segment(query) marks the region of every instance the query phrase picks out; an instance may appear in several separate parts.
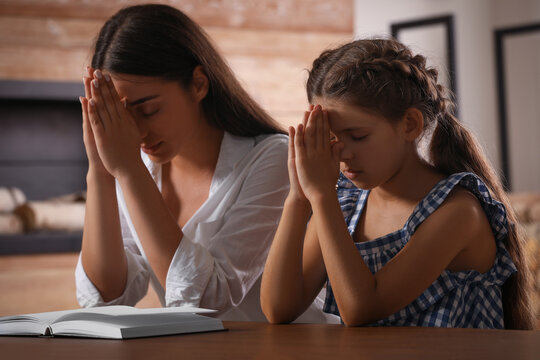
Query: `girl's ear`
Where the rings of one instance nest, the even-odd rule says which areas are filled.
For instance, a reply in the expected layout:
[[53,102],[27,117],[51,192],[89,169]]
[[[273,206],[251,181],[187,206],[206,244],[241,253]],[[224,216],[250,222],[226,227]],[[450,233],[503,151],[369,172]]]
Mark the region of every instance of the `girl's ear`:
[[422,112],[415,108],[410,108],[405,111],[402,121],[403,128],[405,139],[409,141],[414,141],[423,133],[424,127],[424,118]]
[[208,92],[209,86],[208,79],[202,65],[198,65],[193,71],[192,82],[191,86],[194,97],[197,102],[199,102],[204,99]]

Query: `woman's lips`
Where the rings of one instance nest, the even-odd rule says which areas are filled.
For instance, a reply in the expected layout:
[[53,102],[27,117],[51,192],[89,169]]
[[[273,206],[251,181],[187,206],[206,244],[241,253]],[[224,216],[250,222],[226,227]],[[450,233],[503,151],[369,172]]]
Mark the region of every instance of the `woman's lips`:
[[142,150],[149,155],[153,155],[154,154],[158,151],[160,147],[163,142],[159,142],[155,144],[150,146],[145,144],[141,145]]

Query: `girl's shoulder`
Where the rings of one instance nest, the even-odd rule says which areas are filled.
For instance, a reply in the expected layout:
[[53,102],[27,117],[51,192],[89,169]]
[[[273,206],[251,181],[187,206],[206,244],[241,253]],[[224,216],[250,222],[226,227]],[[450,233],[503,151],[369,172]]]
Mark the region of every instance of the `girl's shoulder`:
[[463,172],[451,175],[437,183],[421,202],[417,206],[409,219],[409,229],[414,231],[423,221],[437,210],[443,206],[446,210],[442,212],[437,212],[439,216],[444,213],[448,216],[458,217],[463,219],[468,222],[486,216],[491,226],[498,239],[504,237],[507,232],[507,223],[506,210],[504,205],[493,197],[483,180],[478,176],[472,173]]

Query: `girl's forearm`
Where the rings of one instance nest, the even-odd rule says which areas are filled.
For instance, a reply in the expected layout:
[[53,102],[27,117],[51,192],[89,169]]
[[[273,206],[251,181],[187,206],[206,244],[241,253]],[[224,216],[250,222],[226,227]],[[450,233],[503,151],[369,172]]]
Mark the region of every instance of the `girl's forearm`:
[[142,161],[133,166],[129,174],[122,175],[117,179],[122,190],[130,216],[150,264],[162,286],[166,287],[166,278],[170,264],[183,236],[181,229],[167,207],[159,190]]
[[326,196],[321,196],[311,202],[313,209],[313,218],[315,222],[320,246],[327,272],[342,319],[348,325],[357,325],[369,322],[374,315],[373,301],[376,284],[375,278],[358,252],[350,235],[341,210],[339,203],[334,193]]
[[114,178],[109,173],[96,172],[90,167],[87,177],[87,195],[81,257],[82,264],[89,278],[99,291],[104,301],[109,301],[118,297],[124,292],[127,276],[127,265],[121,233]]
[[303,249],[306,226],[310,216],[311,210],[308,203],[289,196],[285,202],[282,216],[267,259],[261,285],[261,306],[268,320],[273,323],[289,322],[295,319],[299,314],[303,301]]

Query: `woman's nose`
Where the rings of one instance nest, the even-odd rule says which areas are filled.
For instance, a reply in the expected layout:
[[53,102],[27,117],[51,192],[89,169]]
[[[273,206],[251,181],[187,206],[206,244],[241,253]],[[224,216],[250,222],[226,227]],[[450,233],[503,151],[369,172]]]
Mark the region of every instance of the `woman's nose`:
[[149,128],[145,121],[141,120],[140,120],[136,118],[135,122],[137,126],[141,139],[143,139],[147,136],[149,132]]

